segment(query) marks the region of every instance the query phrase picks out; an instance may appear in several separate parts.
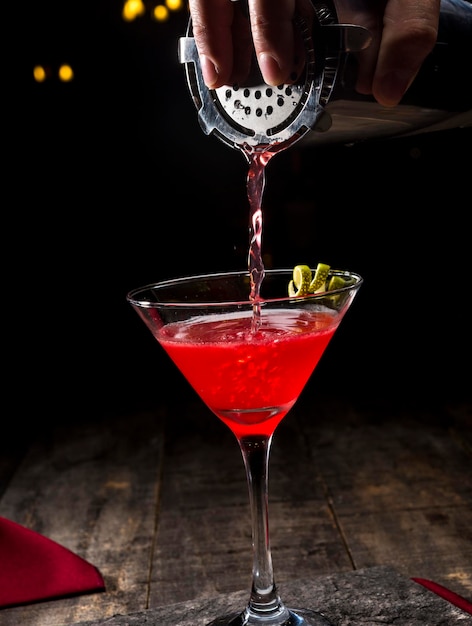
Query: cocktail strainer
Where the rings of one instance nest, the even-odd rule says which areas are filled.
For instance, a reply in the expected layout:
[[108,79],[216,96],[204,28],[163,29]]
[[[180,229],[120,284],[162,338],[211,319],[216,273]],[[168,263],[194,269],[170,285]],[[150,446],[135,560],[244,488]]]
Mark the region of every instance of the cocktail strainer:
[[[378,47],[380,39],[374,37],[369,29],[382,22],[379,15],[372,16],[371,10],[378,11],[380,4],[362,0],[299,0],[299,10],[295,22],[305,58],[304,70],[295,83],[273,87],[264,83],[254,54],[249,76],[243,84],[209,90],[204,83],[190,17],[186,35],[179,40],[179,59],[184,66],[188,86],[198,113],[200,125],[207,135],[213,134],[230,146],[242,150],[246,156],[253,151],[278,152],[304,137],[304,144],[351,143],[371,138],[383,138],[449,128],[470,127],[472,123],[472,101],[469,76],[472,63],[472,0],[442,0],[437,43],[400,104],[395,107],[383,107],[370,96],[359,94],[355,88],[358,69],[358,52],[370,45]],[[236,4],[247,15],[247,0],[237,0]]]
[[[264,82],[254,54],[250,74],[243,84],[214,89],[209,89],[204,82],[195,41],[192,35],[192,23],[190,18],[186,35],[179,40],[179,61],[185,65],[186,76],[191,95],[197,108],[200,125],[207,135],[212,134],[231,146],[245,152],[260,151],[276,152],[286,148],[302,137],[311,129],[326,130],[331,126],[330,115],[323,109],[330,97],[343,56],[347,52],[361,50],[370,43],[370,33],[365,27],[337,23],[335,14],[328,4],[310,4],[311,18],[296,16],[295,23],[305,51],[305,65],[302,74],[294,84],[286,84],[273,87]],[[244,11],[244,0],[238,0]]]

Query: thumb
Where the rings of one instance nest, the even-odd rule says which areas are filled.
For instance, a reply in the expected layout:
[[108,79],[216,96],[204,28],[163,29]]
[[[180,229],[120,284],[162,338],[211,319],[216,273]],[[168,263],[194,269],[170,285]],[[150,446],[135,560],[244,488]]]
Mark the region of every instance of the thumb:
[[418,0],[414,3],[410,0],[390,0],[386,6],[384,14],[384,22],[378,57],[372,85],[373,95],[378,102],[385,106],[394,106],[398,104],[413,81],[426,57],[432,50],[437,40],[440,8],[440,0]]

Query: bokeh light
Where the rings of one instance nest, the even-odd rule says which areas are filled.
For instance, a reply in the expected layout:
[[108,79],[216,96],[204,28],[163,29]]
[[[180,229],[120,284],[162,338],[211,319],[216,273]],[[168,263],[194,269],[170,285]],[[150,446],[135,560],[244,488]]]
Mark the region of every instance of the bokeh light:
[[38,65],[33,68],[33,75],[36,82],[44,82],[47,78],[47,74],[46,70],[42,65]]
[[169,12],[168,8],[164,5],[158,5],[154,8],[153,15],[155,20],[159,22],[161,22],[166,21],[169,17]]
[[182,9],[183,8],[183,4],[182,0],[166,0],[166,5],[169,10],[173,11],[177,11]]
[[59,68],[58,72],[58,76],[61,82],[69,82],[73,80],[74,78],[74,73],[72,67],[68,64],[62,64]]
[[145,13],[145,6],[142,0],[126,0],[123,6],[122,16],[125,21],[132,21]]

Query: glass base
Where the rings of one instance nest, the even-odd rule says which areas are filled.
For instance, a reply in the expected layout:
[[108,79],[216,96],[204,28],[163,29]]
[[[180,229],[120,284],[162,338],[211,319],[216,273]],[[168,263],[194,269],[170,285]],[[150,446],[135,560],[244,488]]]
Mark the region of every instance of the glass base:
[[281,621],[277,621],[272,618],[267,618],[261,617],[256,619],[249,617],[245,611],[238,613],[234,613],[219,617],[210,622],[205,626],[334,626],[322,613],[307,609],[288,609],[289,616]]

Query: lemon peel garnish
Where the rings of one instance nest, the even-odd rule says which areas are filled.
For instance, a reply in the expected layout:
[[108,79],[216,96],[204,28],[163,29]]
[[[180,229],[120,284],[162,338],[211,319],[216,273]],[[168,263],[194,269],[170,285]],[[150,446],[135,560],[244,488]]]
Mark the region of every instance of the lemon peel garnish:
[[329,278],[330,265],[323,263],[318,263],[316,269],[313,273],[309,266],[305,265],[298,265],[294,267],[292,280],[290,280],[288,287],[288,293],[290,297],[295,297],[318,293],[328,292],[339,289],[349,284],[343,277],[335,275]]
[[326,264],[322,263],[318,263],[315,273],[310,285],[309,290],[310,293],[315,293],[325,291],[326,287],[326,282],[330,268],[330,266]]
[[339,276],[332,276],[329,282],[328,287],[328,291],[333,291],[341,288],[345,286],[346,286],[347,282],[345,279]]
[[293,279],[289,282],[288,292],[290,297],[294,297],[298,296],[307,295],[309,292],[309,288],[312,278],[312,273],[310,268],[306,265],[298,265],[294,267],[293,274]]

